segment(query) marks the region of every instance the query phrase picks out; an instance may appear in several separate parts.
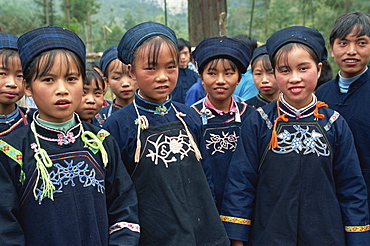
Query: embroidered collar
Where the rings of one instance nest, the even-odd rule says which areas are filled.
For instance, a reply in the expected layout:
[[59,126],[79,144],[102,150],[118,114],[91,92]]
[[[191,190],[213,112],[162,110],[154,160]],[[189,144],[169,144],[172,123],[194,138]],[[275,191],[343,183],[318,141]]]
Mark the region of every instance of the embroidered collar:
[[271,102],[268,100],[259,93],[257,96],[257,99],[267,104]]
[[162,116],[166,114],[170,111],[171,107],[172,97],[173,96],[169,95],[168,99],[162,104],[155,103],[147,100],[140,96],[138,90],[136,93],[135,91],[135,96],[134,103],[137,108],[144,111],[155,114],[159,115],[163,115]]
[[117,110],[123,108],[123,106],[116,104],[116,99],[114,99],[111,105],[113,107],[117,109]]
[[305,118],[311,116],[314,112],[317,101],[317,97],[313,94],[312,93],[313,98],[312,102],[304,108],[298,109],[295,108],[285,101],[285,100],[282,93],[281,92],[279,97],[280,101],[280,110],[285,114],[293,118],[299,119],[301,118]]
[[44,140],[53,142],[57,142],[58,145],[67,145],[75,142],[76,139],[80,136],[82,132],[82,128],[81,124],[82,124],[77,114],[74,114],[74,120],[77,123],[65,132],[60,130],[58,130],[42,125],[37,118],[38,114],[37,110],[34,114],[33,118],[35,123],[35,128],[37,135],[39,138]]
[[[214,111],[218,114],[221,115],[225,114],[224,113],[223,111],[219,110],[218,109],[214,107],[209,98],[209,96],[208,94],[204,100],[204,105],[205,107]],[[237,109],[236,103],[233,97],[231,97],[232,100],[231,105],[229,111],[229,113],[234,113],[238,110]]]

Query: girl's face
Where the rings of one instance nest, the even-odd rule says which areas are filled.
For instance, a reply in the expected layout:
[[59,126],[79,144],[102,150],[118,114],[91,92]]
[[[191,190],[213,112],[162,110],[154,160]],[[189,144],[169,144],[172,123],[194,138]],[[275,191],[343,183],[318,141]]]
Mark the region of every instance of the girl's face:
[[5,115],[10,114],[15,108],[14,104],[21,99],[24,95],[24,90],[22,69],[20,60],[18,56],[10,56],[6,65],[3,59],[3,55],[0,54],[0,114]]
[[260,59],[254,64],[253,69],[253,79],[257,89],[262,96],[268,99],[274,97],[272,98],[276,98],[279,93],[279,89],[277,84],[276,81],[273,69],[268,70],[267,71],[263,65],[263,61],[264,60]]
[[130,77],[127,68],[127,66],[117,59],[111,61],[108,67],[107,82],[110,87],[112,92],[116,95],[116,103],[123,106],[127,100],[133,100],[137,87],[137,83]]
[[[56,58],[52,67],[48,73],[42,76],[32,78],[32,81],[30,85],[26,86],[26,92],[27,96],[32,96],[39,111],[39,117],[43,120],[56,123],[61,123],[69,120],[72,118],[75,111],[80,104],[83,93],[83,80],[82,76],[79,72],[78,68],[70,54],[61,52],[57,53]],[[46,56],[41,58],[39,65],[41,69],[46,65]]]
[[168,43],[162,42],[155,63],[152,56],[148,45],[143,45],[139,51],[135,60],[135,64],[133,67],[130,63],[128,66],[130,74],[134,81],[136,81],[139,88],[139,94],[145,99],[160,104],[164,103],[168,96],[173,90],[175,88],[178,77],[178,57],[175,56],[176,49],[171,49]]
[[92,119],[101,109],[103,105],[104,101],[103,81],[99,81],[99,82],[95,79],[93,79],[90,83],[90,85],[84,84],[83,87],[83,94],[82,99],[77,109],[76,108],[76,112],[83,121],[88,121]]
[[230,101],[233,93],[236,87],[239,82],[240,77],[237,68],[232,68],[228,59],[217,59],[219,60],[210,61],[205,67],[201,75],[202,83],[208,95],[211,102],[215,105],[223,101]]
[[320,75],[322,65],[321,63],[317,64],[307,51],[298,46],[294,46],[290,51],[276,62],[275,74],[277,83],[279,88],[284,95],[284,98],[289,104],[297,109],[300,109],[308,105],[312,100],[312,93],[313,93]]

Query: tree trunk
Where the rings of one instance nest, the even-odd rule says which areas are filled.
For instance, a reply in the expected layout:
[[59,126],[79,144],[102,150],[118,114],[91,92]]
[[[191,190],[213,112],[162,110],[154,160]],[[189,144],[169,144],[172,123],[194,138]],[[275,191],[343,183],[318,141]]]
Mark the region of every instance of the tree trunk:
[[188,16],[189,38],[190,43],[195,46],[206,37],[212,37],[222,35],[226,35],[226,19],[227,7],[226,0],[188,0]]

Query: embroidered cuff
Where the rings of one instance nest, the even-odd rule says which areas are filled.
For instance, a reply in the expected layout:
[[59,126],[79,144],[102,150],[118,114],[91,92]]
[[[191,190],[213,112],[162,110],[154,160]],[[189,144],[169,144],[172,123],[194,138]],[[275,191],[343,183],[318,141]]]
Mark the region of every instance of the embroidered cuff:
[[228,222],[238,224],[247,225],[251,225],[251,220],[247,219],[234,217],[228,216],[220,215],[221,221],[226,222]]
[[123,222],[120,222],[116,223],[109,228],[109,234],[111,234],[115,232],[123,229],[126,228],[130,229],[132,231],[140,233],[140,225],[133,223]]
[[370,231],[370,223],[369,225],[361,226],[345,226],[345,231],[348,232],[365,232]]

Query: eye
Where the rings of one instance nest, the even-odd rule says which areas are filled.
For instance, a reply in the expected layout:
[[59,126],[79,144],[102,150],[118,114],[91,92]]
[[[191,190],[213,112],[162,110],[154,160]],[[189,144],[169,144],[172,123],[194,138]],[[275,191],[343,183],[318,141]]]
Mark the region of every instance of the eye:
[[40,81],[45,82],[49,83],[54,81],[53,80],[52,78],[51,78],[45,78]]
[[4,72],[0,72],[0,76],[6,76],[6,73]]
[[78,80],[78,78],[73,76],[74,77],[70,77],[66,80],[69,82],[74,82]]

